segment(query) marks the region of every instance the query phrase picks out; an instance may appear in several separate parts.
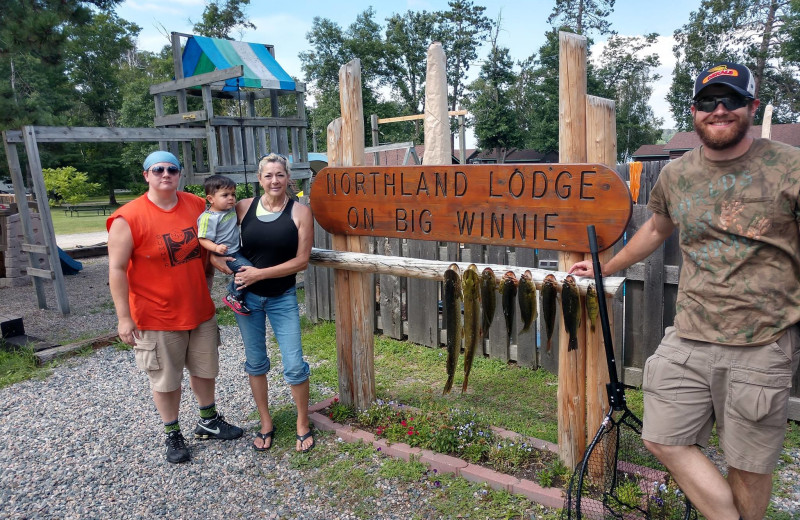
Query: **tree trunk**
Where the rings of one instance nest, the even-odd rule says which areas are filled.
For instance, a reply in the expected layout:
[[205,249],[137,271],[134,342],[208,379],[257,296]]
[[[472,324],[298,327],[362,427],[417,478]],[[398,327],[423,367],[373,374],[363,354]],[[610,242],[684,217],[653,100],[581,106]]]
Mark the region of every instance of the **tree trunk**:
[[763,35],[756,64],[755,79],[755,93],[754,97],[758,99],[765,66],[767,58],[768,50],[772,36],[776,13],[778,7],[777,2],[773,0],[770,4],[767,18],[765,22]]

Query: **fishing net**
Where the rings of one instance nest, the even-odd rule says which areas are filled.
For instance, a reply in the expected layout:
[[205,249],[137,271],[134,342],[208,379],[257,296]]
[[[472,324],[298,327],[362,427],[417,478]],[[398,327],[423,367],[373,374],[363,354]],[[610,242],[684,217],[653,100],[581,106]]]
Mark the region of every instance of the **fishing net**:
[[597,241],[594,226],[590,224],[587,229],[595,274],[599,311],[609,376],[607,388],[610,410],[571,477],[561,519],[620,519],[685,520],[696,519],[697,515],[690,503],[671,478],[665,467],[647,450],[641,439],[642,421],[628,409],[625,398],[624,386],[618,381],[607,307],[598,253]]
[[696,519],[697,515],[690,503],[671,478],[665,467],[646,449],[640,437],[642,422],[626,408],[621,411],[614,411],[607,416],[571,478],[561,519],[658,519],[673,520]]

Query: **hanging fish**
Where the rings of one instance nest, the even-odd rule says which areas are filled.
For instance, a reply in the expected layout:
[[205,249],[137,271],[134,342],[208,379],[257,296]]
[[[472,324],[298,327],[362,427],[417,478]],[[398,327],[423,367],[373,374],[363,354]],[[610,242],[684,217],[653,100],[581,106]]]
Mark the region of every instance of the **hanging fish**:
[[496,299],[498,287],[497,280],[491,268],[486,267],[481,274],[480,287],[480,294],[482,313],[481,335],[486,338],[494,316],[496,308]]
[[586,305],[587,313],[590,323],[590,330],[594,333],[597,318],[599,314],[599,310],[598,295],[594,284],[589,284],[586,295]]
[[537,316],[537,305],[536,288],[533,282],[531,272],[527,269],[519,280],[518,297],[518,301],[520,309],[520,315],[523,325],[521,333],[527,332],[530,328]]
[[580,296],[577,285],[574,279],[571,275],[567,275],[562,285],[562,316],[564,323],[565,329],[569,335],[568,351],[576,350],[578,347],[578,330],[580,326],[581,313]]
[[446,334],[447,355],[446,368],[448,377],[442,394],[448,394],[452,387],[463,335],[461,310],[462,306],[462,291],[459,269],[456,264],[452,264],[444,273],[444,303]]
[[546,334],[547,340],[547,351],[550,352],[552,336],[554,331],[557,305],[558,283],[554,275],[548,274],[543,281],[541,293],[542,297],[542,309]]
[[510,349],[510,345],[513,329],[513,323],[514,321],[518,282],[513,272],[509,271],[503,276],[501,286],[502,304],[502,308],[505,319],[508,338],[507,345]]
[[480,326],[480,308],[481,304],[480,299],[480,277],[475,265],[471,264],[462,276],[462,281],[464,312],[464,378],[462,386],[462,394],[467,390],[469,376],[477,348],[481,341]]

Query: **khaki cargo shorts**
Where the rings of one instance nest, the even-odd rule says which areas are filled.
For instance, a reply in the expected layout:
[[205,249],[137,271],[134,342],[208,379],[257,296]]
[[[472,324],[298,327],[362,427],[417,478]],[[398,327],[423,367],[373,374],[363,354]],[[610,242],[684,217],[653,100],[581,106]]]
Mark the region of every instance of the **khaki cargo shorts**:
[[218,376],[219,362],[218,348],[220,341],[216,315],[194,329],[186,331],[140,331],[140,336],[135,342],[134,349],[136,365],[148,374],[152,391],[163,392],[170,392],[181,388],[184,367],[188,369],[190,375],[202,378],[214,379]]
[[793,375],[800,360],[800,336],[797,326],[792,326],[775,342],[761,346],[734,347],[683,339],[677,336],[674,326],[667,328],[663,340],[653,356],[647,359],[643,373],[644,413],[642,439],[665,445],[695,445],[706,446],[715,422],[727,463],[731,467],[750,472],[768,474],[774,470],[782,447],[788,415],[788,401]]

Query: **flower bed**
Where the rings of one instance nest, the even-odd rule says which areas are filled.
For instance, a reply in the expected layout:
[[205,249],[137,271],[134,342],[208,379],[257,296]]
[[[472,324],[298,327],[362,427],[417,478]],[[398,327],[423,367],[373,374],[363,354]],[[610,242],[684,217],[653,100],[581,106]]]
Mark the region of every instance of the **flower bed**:
[[335,399],[319,412],[334,422],[372,433],[376,439],[383,440],[388,444],[404,443],[412,448],[424,449],[464,460],[468,463],[482,466],[518,479],[530,480],[543,487],[553,487],[564,488],[570,476],[570,470],[563,465],[557,456],[544,441],[523,437],[508,431],[498,429],[480,421],[472,412],[454,409],[445,412],[439,411],[426,412],[390,402],[378,402],[367,410],[359,413]]

